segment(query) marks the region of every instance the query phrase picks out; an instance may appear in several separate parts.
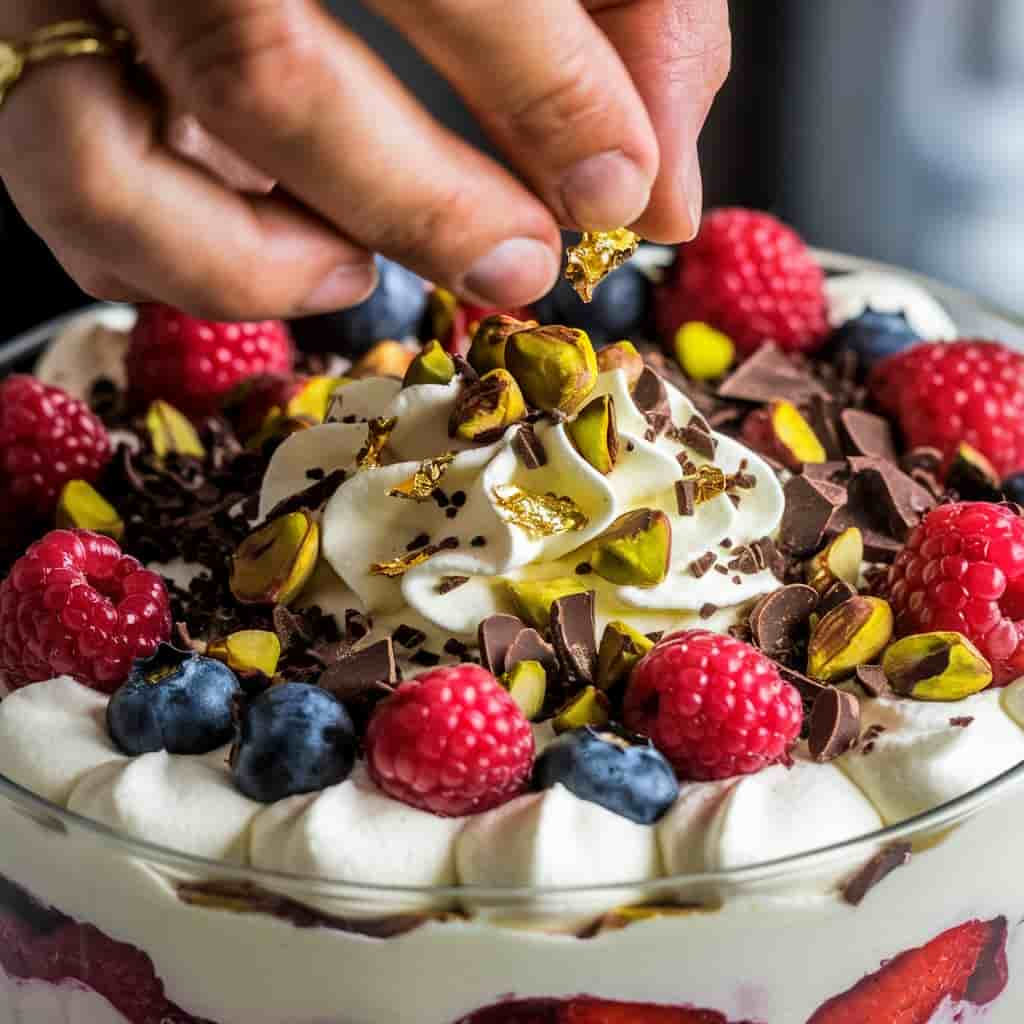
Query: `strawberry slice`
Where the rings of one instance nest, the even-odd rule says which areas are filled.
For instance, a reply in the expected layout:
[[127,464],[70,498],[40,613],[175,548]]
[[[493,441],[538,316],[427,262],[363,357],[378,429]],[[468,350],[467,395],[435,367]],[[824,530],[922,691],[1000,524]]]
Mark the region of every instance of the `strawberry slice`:
[[965,1002],[982,1005],[995,999],[1005,988],[1007,977],[1006,951],[1007,923],[1003,916],[989,921],[972,920],[944,932],[924,945],[907,951],[884,963],[878,971],[862,979],[847,991],[830,999],[813,1014],[808,1024],[926,1024],[947,996],[955,1003]]

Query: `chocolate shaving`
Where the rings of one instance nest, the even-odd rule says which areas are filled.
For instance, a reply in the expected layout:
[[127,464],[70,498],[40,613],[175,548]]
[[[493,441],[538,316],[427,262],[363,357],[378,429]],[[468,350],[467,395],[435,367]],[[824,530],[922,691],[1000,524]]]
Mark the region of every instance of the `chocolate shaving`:
[[710,460],[714,457],[717,447],[717,441],[708,432],[693,425],[689,425],[674,432],[673,436],[675,440],[691,449],[703,458]]
[[273,507],[265,519],[269,521],[304,510],[317,510],[325,504],[345,480],[347,473],[340,469],[332,472],[309,487],[282,500]]
[[710,570],[717,560],[717,556],[712,552],[707,552],[689,564],[690,571],[694,577],[701,578]]
[[817,611],[822,618],[836,608],[857,595],[858,591],[850,584],[844,580],[836,580],[825,592],[821,597]]
[[343,702],[382,688],[386,694],[400,680],[392,640],[388,637],[360,650],[352,651],[326,670],[319,679],[319,685]]
[[842,412],[840,419],[846,439],[854,455],[882,459],[892,462],[898,460],[890,425],[884,418],[865,411],[854,409],[847,409]]
[[797,645],[797,636],[807,624],[818,603],[818,595],[812,588],[804,584],[792,584],[783,587],[766,596],[759,601],[750,615],[750,626],[754,643],[771,658],[779,658],[791,653]]
[[697,492],[697,482],[695,478],[685,478],[675,482],[675,491],[678,514],[682,516],[691,516],[695,513]]
[[401,624],[392,632],[392,639],[394,643],[406,649],[412,649],[419,646],[427,640],[427,634],[423,631],[405,624]]
[[525,624],[516,616],[505,614],[493,614],[482,620],[478,626],[477,641],[483,667],[496,676],[500,676],[507,671],[506,659],[509,650],[519,635],[525,628]]
[[826,395],[825,389],[814,378],[811,373],[801,368],[772,344],[766,344],[743,363],[723,382],[717,392],[721,398],[741,400],[758,403],[766,403],[778,399],[785,399],[797,404],[804,404],[814,395]]
[[663,379],[649,367],[645,367],[634,387],[633,394],[633,402],[647,420],[650,428],[656,436],[664,431],[670,421],[671,415],[667,390]]
[[547,454],[532,425],[523,423],[512,438],[512,449],[527,470],[533,470],[542,467],[547,464]]
[[888,678],[883,668],[879,665],[859,665],[856,670],[856,680],[870,697],[878,698],[892,695],[892,691]]
[[839,430],[839,404],[834,400],[821,395],[812,395],[808,407],[808,422],[813,432],[824,448],[828,459],[833,460],[842,458],[844,453]]
[[845,901],[855,906],[861,903],[869,891],[882,881],[894,870],[907,864],[911,858],[912,846],[906,842],[896,842],[880,850],[843,888],[842,894]]
[[950,726],[960,728],[965,728],[974,722],[974,716],[956,716],[950,718],[949,721]]
[[574,685],[587,686],[593,684],[597,665],[597,650],[595,608],[595,591],[589,591],[559,598],[553,602],[551,609],[551,635],[558,660],[567,679]]
[[551,677],[559,671],[559,663],[554,648],[546,642],[537,630],[529,627],[522,628],[507,650],[505,662],[505,672],[509,672],[521,662],[530,660],[540,662]]
[[829,686],[814,701],[809,726],[808,747],[813,760],[822,763],[833,760],[847,751],[857,741],[860,731],[860,703],[853,694]]
[[442,577],[438,586],[438,592],[443,595],[448,593],[468,583],[471,578],[467,576],[451,575]]
[[798,557],[809,556],[821,548],[826,531],[846,502],[847,494],[842,487],[822,480],[800,475],[791,477],[784,487],[785,507],[780,528],[780,542],[786,551]]
[[780,675],[797,689],[806,707],[811,708],[817,699],[828,687],[812,679],[800,672],[781,664],[777,666]]
[[935,506],[935,499],[928,491],[899,469],[895,464],[882,459],[859,457],[851,457],[849,461],[853,474],[849,486],[849,507],[852,513],[866,518],[871,527],[904,543],[923,516]]
[[717,605],[710,602],[706,602],[699,608],[699,617],[702,619],[708,619],[715,615],[719,609]]
[[728,569],[746,575],[755,574],[763,569],[764,565],[759,562],[759,554],[750,546],[744,545],[736,549],[734,556],[727,564]]

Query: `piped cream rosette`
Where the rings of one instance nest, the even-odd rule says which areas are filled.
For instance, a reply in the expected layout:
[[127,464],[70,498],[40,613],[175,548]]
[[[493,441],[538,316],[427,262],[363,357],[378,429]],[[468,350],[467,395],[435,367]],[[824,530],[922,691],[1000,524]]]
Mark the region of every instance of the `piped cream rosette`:
[[[716,434],[713,460],[686,446],[672,429],[656,435],[631,394],[625,372],[616,369],[600,374],[591,399],[608,394],[614,401],[620,445],[615,467],[604,476],[578,453],[563,422],[544,419],[533,426],[547,459],[543,466],[530,469],[517,451],[515,424],[493,443],[474,445],[449,436],[448,424],[461,384],[402,386],[383,377],[354,382],[342,388],[331,422],[292,435],[275,451],[260,496],[260,514],[266,516],[277,503],[306,489],[317,471],[345,470],[347,476],[323,510],[322,556],[331,571],[320,569],[303,598],[339,616],[354,607],[373,616],[376,632],[405,622],[437,639],[474,637],[480,621],[491,613],[513,611],[509,582],[574,577],[596,592],[597,626],[622,618],[644,632],[702,623],[720,629],[736,619],[740,608],[780,585],[769,568],[743,572],[728,568],[740,547],[776,534],[785,502],[775,475],[759,457],[730,438]],[[576,575],[590,544],[623,514],[639,508],[663,512],[671,525],[671,554],[665,579],[646,587],[615,584],[594,574]],[[743,473],[747,487],[699,502],[690,514],[681,514],[675,490],[687,460],[694,466],[715,465],[728,477]],[[451,454],[438,485],[449,503],[396,496],[394,492],[409,484],[424,462]],[[531,528],[515,511],[524,500],[566,498],[574,515],[549,530]],[[360,454],[368,444],[368,421],[394,420],[377,465],[360,469]],[[695,406],[674,387],[665,384],[673,423],[685,427],[696,414]],[[724,570],[694,572],[692,565],[710,552]],[[403,570],[418,544],[443,548]]]

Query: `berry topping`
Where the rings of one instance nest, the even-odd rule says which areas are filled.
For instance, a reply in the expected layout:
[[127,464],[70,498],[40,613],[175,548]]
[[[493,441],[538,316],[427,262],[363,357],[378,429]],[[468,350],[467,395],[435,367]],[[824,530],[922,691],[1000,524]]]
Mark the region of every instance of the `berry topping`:
[[112,739],[125,754],[134,755],[163,750],[176,754],[204,754],[229,742],[235,734],[234,709],[242,690],[233,671],[219,661],[178,650],[167,644],[161,644],[154,655],[136,662],[126,682],[113,694],[107,708],[107,724]]
[[579,798],[592,802],[640,824],[653,824],[674,803],[680,789],[672,767],[650,743],[617,731],[587,727],[564,733],[546,747],[537,759],[532,782],[537,789],[547,789],[558,782]]
[[986,503],[960,503],[941,506],[933,510],[913,532],[891,567],[884,589],[897,617],[897,632],[903,635],[944,631],[959,632],[971,640],[991,664],[994,684],[1005,685],[1024,673],[1024,520],[1008,507]]
[[702,630],[690,630],[669,635],[639,662],[630,679],[624,701],[624,720],[628,727],[651,738],[682,779],[711,780],[752,773],[780,760],[799,735],[803,718],[802,704],[796,689],[781,678],[773,661],[749,645],[736,639]]
[[543,324],[562,324],[586,330],[595,343],[602,344],[641,333],[647,321],[651,289],[650,280],[639,268],[631,264],[626,264],[607,277],[595,291],[591,303],[584,303],[567,279],[562,278],[549,293],[532,306],[533,316]]
[[383,791],[402,802],[442,816],[460,816],[493,808],[520,794],[526,785],[533,762],[534,740],[530,725],[517,704],[491,673],[478,666],[468,664],[435,669],[401,685],[394,695],[378,705],[366,733],[366,755],[370,774]]
[[138,404],[145,405],[157,399],[163,399],[191,417],[202,417],[216,412],[224,396],[243,379],[259,374],[289,374],[292,368],[293,348],[287,329],[279,320],[248,323],[223,323],[196,319],[166,306],[149,304],[141,307],[125,359],[129,393]]
[[254,800],[270,803],[292,795],[317,791],[344,781],[350,774],[355,760],[357,743],[353,723],[345,707],[326,690],[306,683],[287,683],[270,688],[252,702],[241,716],[238,740],[232,752],[231,761],[235,782],[240,791]]
[[371,295],[361,304],[340,311],[321,314],[292,321],[290,327],[299,346],[307,351],[337,353],[349,357],[359,356],[381,339],[401,339],[417,334],[427,306],[428,286],[422,278],[399,264],[377,255],[376,260],[379,277],[378,285]]
[[168,595],[160,575],[142,568],[137,560],[123,554],[117,543],[108,537],[81,530],[55,530],[38,541],[17,561],[0,587],[0,674],[11,689],[64,674],[104,692],[112,692],[127,678],[135,659],[153,654],[158,644],[170,635],[171,619]]
[[43,515],[51,513],[65,484],[72,480],[96,481],[110,457],[110,444],[106,430],[85,404],[55,387],[48,386],[29,376],[15,375],[0,382],[0,491],[6,491],[15,502]]
[[656,314],[661,337],[670,342],[680,326],[689,321],[701,321],[716,327],[731,338],[741,353],[748,355],[769,339],[787,351],[812,351],[820,346],[828,334],[823,271],[797,233],[767,213],[729,207],[708,213],[694,242],[680,249],[676,264],[669,270],[657,296]]
[[839,350],[854,352],[862,369],[869,370],[880,360],[903,351],[920,340],[903,313],[877,312],[869,307],[856,318],[845,323],[833,334],[833,341]]
[[883,409],[898,422],[908,448],[934,447],[950,459],[961,442],[966,442],[987,458],[1001,475],[1024,469],[1024,356],[992,341],[963,340],[952,343],[921,344],[879,363],[871,378],[872,391]]
[[1019,504],[1024,504],[1024,472],[1015,473],[1004,479],[1002,483],[1002,490],[1004,495],[1007,500]]

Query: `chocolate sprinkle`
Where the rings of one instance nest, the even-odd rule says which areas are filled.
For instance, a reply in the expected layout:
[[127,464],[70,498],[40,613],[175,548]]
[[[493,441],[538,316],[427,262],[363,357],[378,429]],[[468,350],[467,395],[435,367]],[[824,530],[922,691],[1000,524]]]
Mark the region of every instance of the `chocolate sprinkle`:
[[467,576],[451,575],[442,577],[438,586],[438,592],[443,595],[448,593],[468,583],[471,578]]
[[822,763],[833,760],[847,751],[857,741],[860,731],[860,704],[853,694],[829,686],[814,701],[809,726],[808,747],[813,760]]
[[965,728],[975,721],[974,716],[956,716],[949,719],[949,723],[952,727]]
[[594,590],[583,593],[564,596],[553,602],[551,609],[551,633],[556,654],[562,669],[570,683],[580,686],[592,685],[595,677],[597,664],[597,650]]
[[701,619],[710,619],[719,609],[717,605],[710,602],[706,602],[699,608],[699,615]]
[[869,891],[882,881],[894,870],[907,864],[911,858],[912,846],[906,842],[896,842],[879,851],[845,886],[842,893],[844,900],[852,905],[857,906],[861,903]]
[[678,512],[679,516],[693,516],[696,506],[696,480],[691,478],[676,481],[675,490]]
[[689,568],[692,574],[697,578],[703,577],[711,568],[717,560],[717,556],[712,552],[707,552],[690,563]]
[[419,646],[426,640],[427,636],[425,632],[421,630],[410,626],[406,624],[401,624],[392,632],[392,638],[395,643],[404,648],[409,649]]
[[547,454],[532,425],[522,424],[516,432],[512,440],[512,449],[527,470],[533,470],[547,465]]

